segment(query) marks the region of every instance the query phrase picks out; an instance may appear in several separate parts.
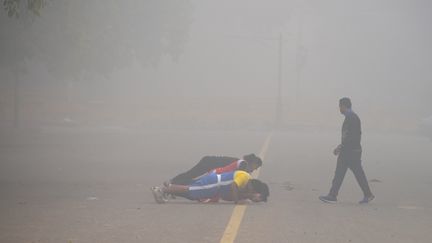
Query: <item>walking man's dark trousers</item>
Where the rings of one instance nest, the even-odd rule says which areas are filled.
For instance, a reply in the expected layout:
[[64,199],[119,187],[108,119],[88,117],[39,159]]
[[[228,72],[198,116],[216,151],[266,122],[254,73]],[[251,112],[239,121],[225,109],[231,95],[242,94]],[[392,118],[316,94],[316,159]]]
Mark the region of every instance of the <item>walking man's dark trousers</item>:
[[363,192],[365,197],[371,196],[371,193],[366,176],[361,164],[361,151],[348,151],[346,152],[341,152],[338,157],[337,161],[337,165],[331,189],[329,194],[333,196],[337,197],[340,188],[343,181],[348,168],[353,172],[357,181]]

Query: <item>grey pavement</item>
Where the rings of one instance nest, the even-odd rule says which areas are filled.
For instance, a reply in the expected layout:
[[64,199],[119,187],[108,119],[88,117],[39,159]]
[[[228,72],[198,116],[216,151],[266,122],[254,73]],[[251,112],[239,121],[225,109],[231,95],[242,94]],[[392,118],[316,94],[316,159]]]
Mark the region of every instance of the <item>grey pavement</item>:
[[[201,204],[179,198],[164,205],[158,205],[154,201],[148,187],[158,184],[193,165],[206,154],[239,156],[252,152],[259,153],[268,131],[159,131],[125,130],[108,131],[52,130],[47,129],[21,135],[11,132],[2,132],[0,143],[0,242],[219,242],[234,207],[231,203]],[[432,223],[432,176],[432,143],[424,138],[408,135],[368,134],[364,136],[364,167],[373,191],[378,198],[369,205],[357,205],[362,194],[352,174],[348,172],[341,190],[338,205],[323,204],[316,198],[328,191],[333,174],[336,158],[330,153],[339,140],[337,132],[316,131],[312,132],[287,131],[274,133],[259,177],[270,185],[271,193],[268,203],[252,204],[248,206],[237,236],[237,242],[429,242]]]

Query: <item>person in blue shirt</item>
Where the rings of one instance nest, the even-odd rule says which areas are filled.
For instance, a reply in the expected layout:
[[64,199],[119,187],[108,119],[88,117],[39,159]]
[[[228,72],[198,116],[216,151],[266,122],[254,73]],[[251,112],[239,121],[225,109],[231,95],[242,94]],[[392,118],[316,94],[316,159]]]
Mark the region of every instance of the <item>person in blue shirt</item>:
[[269,196],[269,189],[266,184],[256,179],[252,179],[249,173],[241,170],[237,170],[220,174],[213,172],[204,175],[194,180],[188,185],[182,185],[170,184],[161,188],[159,187],[152,187],[151,190],[157,203],[164,203],[168,201],[167,197],[165,195],[170,194],[186,198],[190,200],[205,202],[216,202],[220,199],[227,201],[232,201],[235,203],[239,203],[245,199],[249,199],[254,202],[267,201],[267,197]]

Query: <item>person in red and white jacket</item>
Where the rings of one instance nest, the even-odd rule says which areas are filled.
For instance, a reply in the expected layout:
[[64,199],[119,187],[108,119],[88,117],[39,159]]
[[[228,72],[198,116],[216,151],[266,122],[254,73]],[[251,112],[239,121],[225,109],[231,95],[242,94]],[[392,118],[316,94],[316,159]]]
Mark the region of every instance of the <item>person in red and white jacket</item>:
[[164,183],[165,184],[188,185],[195,179],[209,172],[215,172],[218,174],[220,174],[237,170],[242,170],[250,173],[262,166],[262,161],[259,157],[254,154],[250,154],[243,156],[243,159],[233,157],[221,156],[206,156],[201,159],[196,165],[189,170],[176,176],[170,180]]

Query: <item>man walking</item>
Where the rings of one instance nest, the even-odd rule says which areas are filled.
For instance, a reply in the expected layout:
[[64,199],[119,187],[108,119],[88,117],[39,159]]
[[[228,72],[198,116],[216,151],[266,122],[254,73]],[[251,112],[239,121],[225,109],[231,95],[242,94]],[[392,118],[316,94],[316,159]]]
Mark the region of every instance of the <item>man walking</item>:
[[329,194],[326,196],[320,196],[319,199],[324,202],[333,203],[337,202],[338,193],[348,168],[352,171],[356,179],[364,194],[364,198],[359,202],[360,204],[367,203],[374,199],[374,195],[371,193],[366,176],[361,164],[361,158],[362,150],[360,142],[361,142],[361,122],[357,114],[352,111],[351,106],[352,108],[351,100],[345,97],[339,100],[339,105],[340,111],[345,117],[342,128],[342,135],[341,144],[334,149],[334,155],[338,156],[336,169]]

